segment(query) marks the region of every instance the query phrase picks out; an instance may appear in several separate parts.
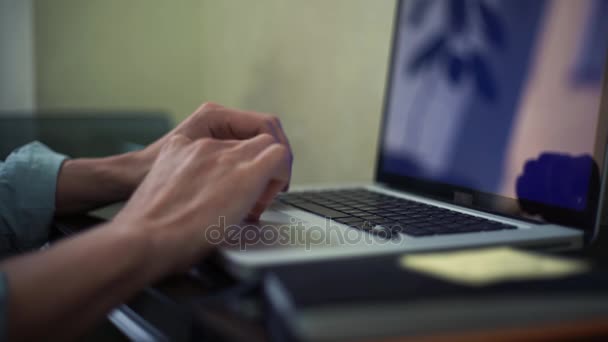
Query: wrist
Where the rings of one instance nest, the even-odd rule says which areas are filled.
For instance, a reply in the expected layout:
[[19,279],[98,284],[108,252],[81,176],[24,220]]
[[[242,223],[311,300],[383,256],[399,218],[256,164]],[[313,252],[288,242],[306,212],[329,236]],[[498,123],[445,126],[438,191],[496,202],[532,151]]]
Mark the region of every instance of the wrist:
[[124,199],[132,194],[146,176],[149,171],[154,159],[146,150],[141,150],[111,157],[101,159],[102,167],[100,168],[105,169],[104,173],[111,179],[116,188],[116,192],[121,194]]
[[132,215],[132,213],[122,210],[113,220],[105,225],[104,229],[108,230],[116,238],[127,241],[135,247],[133,253],[133,258],[144,266],[148,270],[147,274],[149,281],[153,281],[175,270],[175,262],[173,254],[180,249],[175,247],[167,233],[171,229],[164,229],[157,221],[149,219],[142,215]]
[[117,162],[123,166],[119,168],[122,173],[125,181],[131,193],[139,186],[149,171],[157,156],[148,149],[144,149],[142,150],[133,152],[117,156]]
[[122,271],[121,274],[139,274],[140,282],[145,283],[153,282],[163,275],[164,270],[161,264],[152,262],[157,259],[153,240],[144,228],[118,220],[114,220],[96,228],[100,233],[107,237],[106,241],[113,247],[107,247],[116,252],[120,251],[121,259],[125,262],[119,267]]
[[145,153],[133,152],[116,156],[101,158],[91,158],[73,159],[65,161],[61,167],[57,181],[56,198],[56,211],[57,215],[69,214],[97,207],[106,204],[128,199],[139,185],[148,172],[153,159],[149,158]]

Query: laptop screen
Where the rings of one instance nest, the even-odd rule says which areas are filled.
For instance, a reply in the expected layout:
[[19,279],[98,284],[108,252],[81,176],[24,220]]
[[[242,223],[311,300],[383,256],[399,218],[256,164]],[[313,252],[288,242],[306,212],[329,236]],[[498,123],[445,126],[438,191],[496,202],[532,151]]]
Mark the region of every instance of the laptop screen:
[[597,177],[598,167],[595,156],[603,77],[608,43],[608,1],[600,0],[470,0],[409,0],[400,4],[396,23],[378,171],[382,174],[448,185],[487,194],[576,211],[584,211],[588,205],[590,177]]

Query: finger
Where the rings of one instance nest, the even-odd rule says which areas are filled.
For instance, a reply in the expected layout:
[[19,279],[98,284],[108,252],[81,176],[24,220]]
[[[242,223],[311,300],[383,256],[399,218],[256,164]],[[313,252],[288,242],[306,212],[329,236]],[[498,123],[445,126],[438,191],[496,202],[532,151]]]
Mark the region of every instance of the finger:
[[283,128],[281,122],[277,117],[273,117],[271,126],[279,140],[283,145],[285,145],[288,151],[289,159],[288,163],[289,167],[289,179],[286,185],[281,191],[288,191],[291,177],[291,173],[293,162],[293,153],[289,141]]
[[285,182],[279,181],[271,180],[269,184],[260,197],[254,206],[250,211],[247,217],[247,221],[258,221],[263,212],[268,208],[274,199],[277,193],[278,193],[285,187]]
[[289,179],[286,175],[285,169],[289,160],[289,154],[287,150],[283,145],[277,144],[272,144],[260,153],[252,162],[252,174],[262,180],[256,184],[262,184],[264,188],[260,191],[260,195],[254,206],[251,210],[248,219],[257,220],[262,213],[270,204],[278,192],[285,187]]
[[[291,170],[293,162],[293,155],[289,141],[279,119],[275,116],[259,113],[217,106],[214,110],[217,116],[216,119],[209,123],[215,129],[211,129],[213,136],[219,139],[249,139],[262,134],[271,134],[277,141],[286,147],[289,155],[288,172],[289,178],[291,178]],[[287,191],[289,186],[290,179],[289,179],[283,191]]]
[[244,157],[248,159],[252,159],[256,157],[260,153],[264,150],[271,145],[277,143],[274,137],[268,134],[264,133],[256,136],[250,139],[242,141],[234,148],[244,154]]
[[241,142],[237,140],[221,140],[209,138],[204,138],[193,141],[190,145],[194,148],[198,148],[201,153],[207,154],[231,148],[238,146]]
[[256,113],[252,112],[241,112],[245,115],[257,116],[257,124],[260,132],[271,132],[271,133],[279,143],[283,144],[287,149],[288,154],[289,158],[288,165],[289,165],[288,172],[288,181],[282,191],[286,191],[288,190],[291,177],[291,172],[293,161],[293,155],[290,144],[285,133],[283,129],[280,121],[277,117],[265,114]]
[[257,131],[255,134],[269,133],[273,135],[277,141],[284,145],[287,148],[290,155],[292,154],[290,143],[279,119],[275,116],[253,112],[241,111],[236,110],[236,112],[245,117],[250,118],[253,122],[253,127],[257,127]]
[[278,169],[274,170],[273,176],[283,181],[283,188],[278,190],[283,190],[288,183],[291,177],[291,166],[290,161],[291,161],[289,152],[285,147],[285,146],[275,142],[271,137],[266,134],[262,134],[243,143],[238,147],[248,151],[247,157],[251,159],[267,158],[264,154],[271,153],[267,149],[275,150],[276,148],[279,152],[271,152],[273,153],[284,153],[284,160],[278,165]]
[[227,129],[219,130],[221,132],[229,132],[229,135],[223,137],[225,138],[231,135],[237,139],[248,139],[263,133],[271,134],[279,142],[285,145],[291,155],[291,146],[280,121],[277,117],[271,115],[228,108],[223,108],[223,116],[228,127]]
[[291,146],[288,139],[286,134],[283,128],[280,120],[278,117],[274,117],[274,129],[276,130],[276,134],[281,142],[282,143],[286,146],[291,157],[293,157]]

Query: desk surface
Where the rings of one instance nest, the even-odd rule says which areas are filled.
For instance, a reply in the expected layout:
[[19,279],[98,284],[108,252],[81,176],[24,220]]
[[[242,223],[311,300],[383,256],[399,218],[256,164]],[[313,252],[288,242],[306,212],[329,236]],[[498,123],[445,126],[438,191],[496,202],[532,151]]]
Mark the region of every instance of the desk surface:
[[[126,303],[126,308],[136,314],[152,327],[171,340],[200,340],[206,338],[228,341],[265,341],[269,340],[260,300],[255,289],[248,290],[252,292],[237,303],[229,297],[224,297],[226,289],[233,289],[238,284],[220,269],[209,263],[202,266],[201,271],[169,277],[147,288]],[[539,325],[533,327],[470,331],[456,334],[442,334],[411,337],[406,336],[377,339],[373,341],[389,342],[419,340],[428,341],[491,341],[533,340],[537,341],[574,340],[593,338],[608,337],[608,317],[584,321],[570,321]],[[591,260],[601,268],[608,268],[608,237],[602,236],[593,246],[584,251],[566,253],[567,255]],[[88,217],[75,217],[55,223],[60,234],[71,234],[99,222]],[[105,340],[114,340],[116,335],[104,334],[111,337]]]

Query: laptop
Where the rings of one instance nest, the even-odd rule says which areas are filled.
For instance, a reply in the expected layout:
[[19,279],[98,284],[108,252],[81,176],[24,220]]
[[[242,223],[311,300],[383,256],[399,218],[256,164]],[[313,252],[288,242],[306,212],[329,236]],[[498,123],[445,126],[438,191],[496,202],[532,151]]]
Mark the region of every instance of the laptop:
[[258,223],[225,228],[220,253],[223,264],[237,276],[246,277],[272,265],[396,253],[408,253],[499,245],[507,245],[544,250],[578,249],[592,242],[598,232],[605,176],[608,99],[606,86],[608,31],[608,2],[591,0],[485,1],[466,2],[412,0],[397,2],[374,182],[370,184],[306,187],[280,195]]

